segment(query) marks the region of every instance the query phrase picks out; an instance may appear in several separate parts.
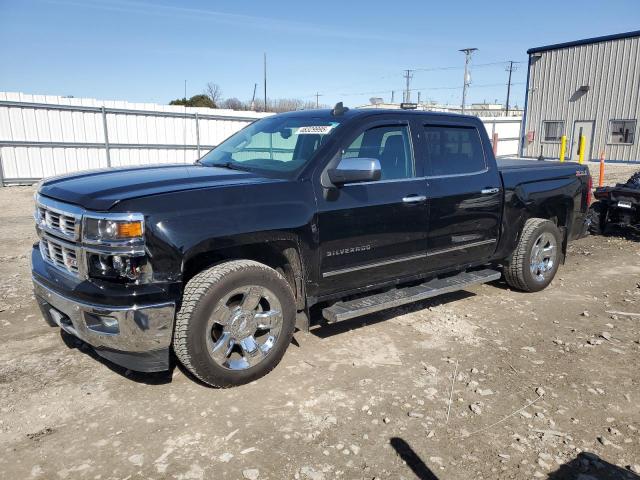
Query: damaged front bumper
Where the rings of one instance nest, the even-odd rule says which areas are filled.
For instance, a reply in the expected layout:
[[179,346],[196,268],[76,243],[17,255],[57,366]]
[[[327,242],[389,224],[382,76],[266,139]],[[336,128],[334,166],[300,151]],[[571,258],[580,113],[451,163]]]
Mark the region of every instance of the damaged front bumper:
[[169,369],[169,355],[173,329],[175,310],[175,302],[124,306],[97,305],[76,300],[65,296],[44,285],[34,277],[33,280],[35,296],[46,321],[52,326],[56,325],[65,331],[92,346],[99,355],[119,365],[132,370],[144,372],[163,371]]

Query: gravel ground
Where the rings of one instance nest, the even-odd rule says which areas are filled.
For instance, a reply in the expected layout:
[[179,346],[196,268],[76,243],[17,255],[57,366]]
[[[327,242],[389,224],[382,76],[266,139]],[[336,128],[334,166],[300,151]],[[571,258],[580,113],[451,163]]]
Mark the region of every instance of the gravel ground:
[[[548,290],[533,294],[514,292],[501,281],[414,305],[295,335],[296,340],[274,372],[255,383],[229,390],[214,390],[199,384],[178,367],[165,374],[144,375],[123,370],[100,359],[89,349],[44,323],[31,295],[28,252],[35,237],[31,216],[33,188],[13,187],[0,191],[0,478],[93,479],[442,479],[640,479],[640,242],[618,237],[589,237],[573,243],[566,263]],[[630,175],[626,171],[606,177],[610,182],[623,180]]]

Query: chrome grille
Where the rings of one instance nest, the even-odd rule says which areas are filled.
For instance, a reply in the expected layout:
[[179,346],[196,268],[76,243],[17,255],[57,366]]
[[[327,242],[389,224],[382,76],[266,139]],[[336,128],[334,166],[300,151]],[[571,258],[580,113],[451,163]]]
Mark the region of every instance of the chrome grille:
[[77,217],[71,214],[59,212],[41,204],[38,204],[36,208],[36,219],[39,225],[42,229],[59,236],[73,240],[79,239],[78,238],[80,223],[80,217]]
[[46,261],[61,269],[77,275],[79,272],[79,258],[78,249],[74,246],[60,242],[48,236],[43,236],[40,241],[40,250],[43,257]]

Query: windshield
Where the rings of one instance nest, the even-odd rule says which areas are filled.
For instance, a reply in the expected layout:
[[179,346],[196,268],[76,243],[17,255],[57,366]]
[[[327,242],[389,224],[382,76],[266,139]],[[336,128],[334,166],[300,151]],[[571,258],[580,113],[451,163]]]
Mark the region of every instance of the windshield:
[[334,117],[304,117],[274,116],[265,118],[255,122],[227,139],[200,159],[199,163],[208,166],[221,166],[229,168],[275,172],[290,173],[299,169],[307,163],[340,123]]

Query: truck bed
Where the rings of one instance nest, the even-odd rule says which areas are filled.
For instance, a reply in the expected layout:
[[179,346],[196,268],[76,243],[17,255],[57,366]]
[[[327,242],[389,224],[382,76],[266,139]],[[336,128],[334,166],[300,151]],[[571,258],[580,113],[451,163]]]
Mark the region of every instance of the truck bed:
[[[497,167],[503,179],[504,185],[507,190],[526,183],[542,181],[547,182],[559,179],[573,177],[575,178],[578,171],[584,172],[585,178],[588,173],[588,167],[574,162],[541,161],[514,157],[497,159]],[[576,177],[576,184],[580,184],[580,179]]]
[[501,158],[496,158],[497,165],[499,170],[525,169],[530,168],[556,168],[564,166],[570,166],[575,171],[575,169],[579,164],[575,162],[565,162],[561,163],[556,161],[541,161],[528,158],[514,157],[503,157]]

